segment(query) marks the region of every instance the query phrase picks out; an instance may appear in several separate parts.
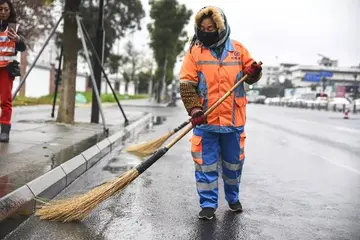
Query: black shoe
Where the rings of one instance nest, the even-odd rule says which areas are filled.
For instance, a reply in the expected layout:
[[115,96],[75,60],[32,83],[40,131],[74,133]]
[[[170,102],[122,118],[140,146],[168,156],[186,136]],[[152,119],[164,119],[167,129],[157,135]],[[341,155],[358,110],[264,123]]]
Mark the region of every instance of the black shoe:
[[243,211],[242,206],[240,202],[241,201],[237,201],[237,202],[233,204],[229,204],[229,209],[234,212],[241,212]]
[[201,219],[205,219],[209,220],[213,219],[213,218],[215,215],[215,209],[213,208],[206,207],[202,209],[199,213],[199,218]]
[[0,142],[9,142],[9,135],[11,127],[11,125],[9,125],[1,124]]

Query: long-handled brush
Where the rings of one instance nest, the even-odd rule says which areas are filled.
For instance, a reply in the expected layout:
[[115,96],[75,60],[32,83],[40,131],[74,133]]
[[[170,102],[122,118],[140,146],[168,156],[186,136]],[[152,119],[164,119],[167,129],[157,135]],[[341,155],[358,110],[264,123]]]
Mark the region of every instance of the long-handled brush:
[[183,128],[190,123],[190,120],[187,120],[177,127],[175,128],[171,131],[163,136],[145,143],[140,144],[131,146],[126,149],[126,151],[140,157],[145,157],[151,155],[160,147],[172,136],[177,132]]
[[[126,149],[126,151],[140,157],[145,157],[151,155],[158,149],[172,136],[190,123],[190,119],[189,119],[168,133],[156,139],[148,141],[148,142],[131,146]],[[244,77],[239,80],[239,84],[244,81],[247,77],[247,75],[244,76]]]
[[[43,219],[54,221],[68,222],[82,220],[94,209],[102,202],[112,196],[118,193],[125,188],[159,159],[173,146],[189,132],[193,127],[190,122],[179,135],[164,147],[155,152],[154,154],[133,169],[124,173],[117,178],[111,181],[101,185],[82,195],[76,196],[69,199],[58,200],[49,202],[36,211],[35,215],[36,215]],[[208,115],[226,99],[235,89],[243,81],[248,77],[245,76],[232,87],[227,93],[205,112],[205,115]]]

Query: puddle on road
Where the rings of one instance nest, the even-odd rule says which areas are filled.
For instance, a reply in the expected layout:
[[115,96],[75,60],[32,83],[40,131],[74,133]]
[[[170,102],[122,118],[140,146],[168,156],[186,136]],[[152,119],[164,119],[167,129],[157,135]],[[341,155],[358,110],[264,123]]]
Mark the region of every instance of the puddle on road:
[[139,164],[141,163],[141,160],[134,156],[130,154],[122,152],[123,153],[121,153],[117,155],[114,154],[113,156],[102,169],[103,171],[107,171],[111,173],[112,174],[117,174],[125,172],[130,170],[134,168]]
[[152,126],[157,126],[163,124],[168,118],[164,116],[152,116],[152,124],[150,124],[149,128],[145,130],[140,134],[130,139],[124,140],[122,142],[119,146],[115,148],[109,157],[112,157],[107,163],[101,170],[109,172],[113,174],[117,174],[125,172],[135,168],[139,164],[144,160],[145,160],[123,150],[131,145],[135,144],[139,144],[144,137],[148,134],[156,130]]
[[[59,144],[51,143],[43,146],[45,159],[41,163],[41,168],[39,165],[27,166],[26,176],[19,176],[24,175],[21,171],[13,172],[10,180],[8,181],[7,186],[9,188],[6,192],[14,190],[23,185],[27,182],[50,170],[55,168],[89,148],[93,146],[98,142],[102,141],[106,137],[102,134],[98,134],[97,136],[94,136],[74,145],[69,146],[59,152],[52,154],[49,150],[52,148],[57,148]],[[164,123],[167,119],[165,116],[153,116],[152,125],[141,134],[129,139],[122,139],[121,143],[115,148],[109,157],[113,157],[103,169],[113,174],[127,171],[132,169],[143,160],[129,153],[124,152],[124,149],[130,144],[136,144],[140,142],[144,135],[146,135],[153,131],[153,126],[160,125]],[[37,122],[35,121],[30,121],[24,120],[20,122]],[[17,178],[17,181],[12,180]],[[4,187],[0,187],[0,189]]]
[[[53,169],[72,158],[78,155],[82,152],[91,147],[99,141],[101,141],[104,137],[101,133],[100,136],[94,136],[85,140],[81,142],[70,146],[64,149],[59,152],[52,154],[51,148],[57,148],[57,144],[49,144],[42,147],[45,152],[38,152],[39,156],[43,156],[39,161],[31,164],[27,164],[23,166],[18,166],[17,170],[10,173],[6,175],[0,176],[0,197],[4,196],[10,192],[15,190],[22,186],[28,182]],[[6,179],[5,184],[1,184],[2,179]]]
[[26,120],[28,119],[23,119],[15,121],[18,123],[26,123],[37,124],[52,123],[56,123],[56,121],[51,119],[50,120],[38,119]]

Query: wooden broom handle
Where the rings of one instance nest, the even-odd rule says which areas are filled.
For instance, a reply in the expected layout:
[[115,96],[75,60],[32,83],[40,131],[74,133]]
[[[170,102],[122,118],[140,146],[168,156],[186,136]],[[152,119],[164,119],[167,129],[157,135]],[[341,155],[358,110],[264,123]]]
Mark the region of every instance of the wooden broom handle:
[[[245,75],[223,96],[213,105],[203,114],[206,116],[207,116],[217,108],[233,91],[244,81],[248,78],[248,75]],[[169,143],[164,147],[168,149],[169,149],[174,145],[181,139],[189,132],[190,132],[193,127],[191,123],[189,123],[183,131],[175,138]],[[259,65],[262,65],[262,63],[260,60]]]

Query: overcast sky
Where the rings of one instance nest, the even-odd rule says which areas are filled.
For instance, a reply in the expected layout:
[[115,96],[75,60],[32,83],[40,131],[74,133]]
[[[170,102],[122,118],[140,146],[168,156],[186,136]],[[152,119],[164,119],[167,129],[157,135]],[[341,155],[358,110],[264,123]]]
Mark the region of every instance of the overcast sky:
[[[177,0],[195,13],[203,6],[212,5],[222,8],[228,19],[232,32],[230,37],[243,43],[257,61],[261,60],[267,65],[273,65],[279,62],[285,62],[305,64],[316,64],[320,58],[317,54],[319,53],[339,61],[339,66],[352,66],[360,64],[360,0],[303,0],[299,1],[291,0],[258,0],[254,1],[246,0]],[[150,21],[148,0],[142,0],[147,15],[143,22],[145,28],[140,32],[135,34],[133,40],[139,48],[144,48],[149,40],[145,24]],[[193,32],[194,15],[192,16],[190,23],[186,28],[190,36]],[[177,64],[175,71],[179,71],[180,64]]]

